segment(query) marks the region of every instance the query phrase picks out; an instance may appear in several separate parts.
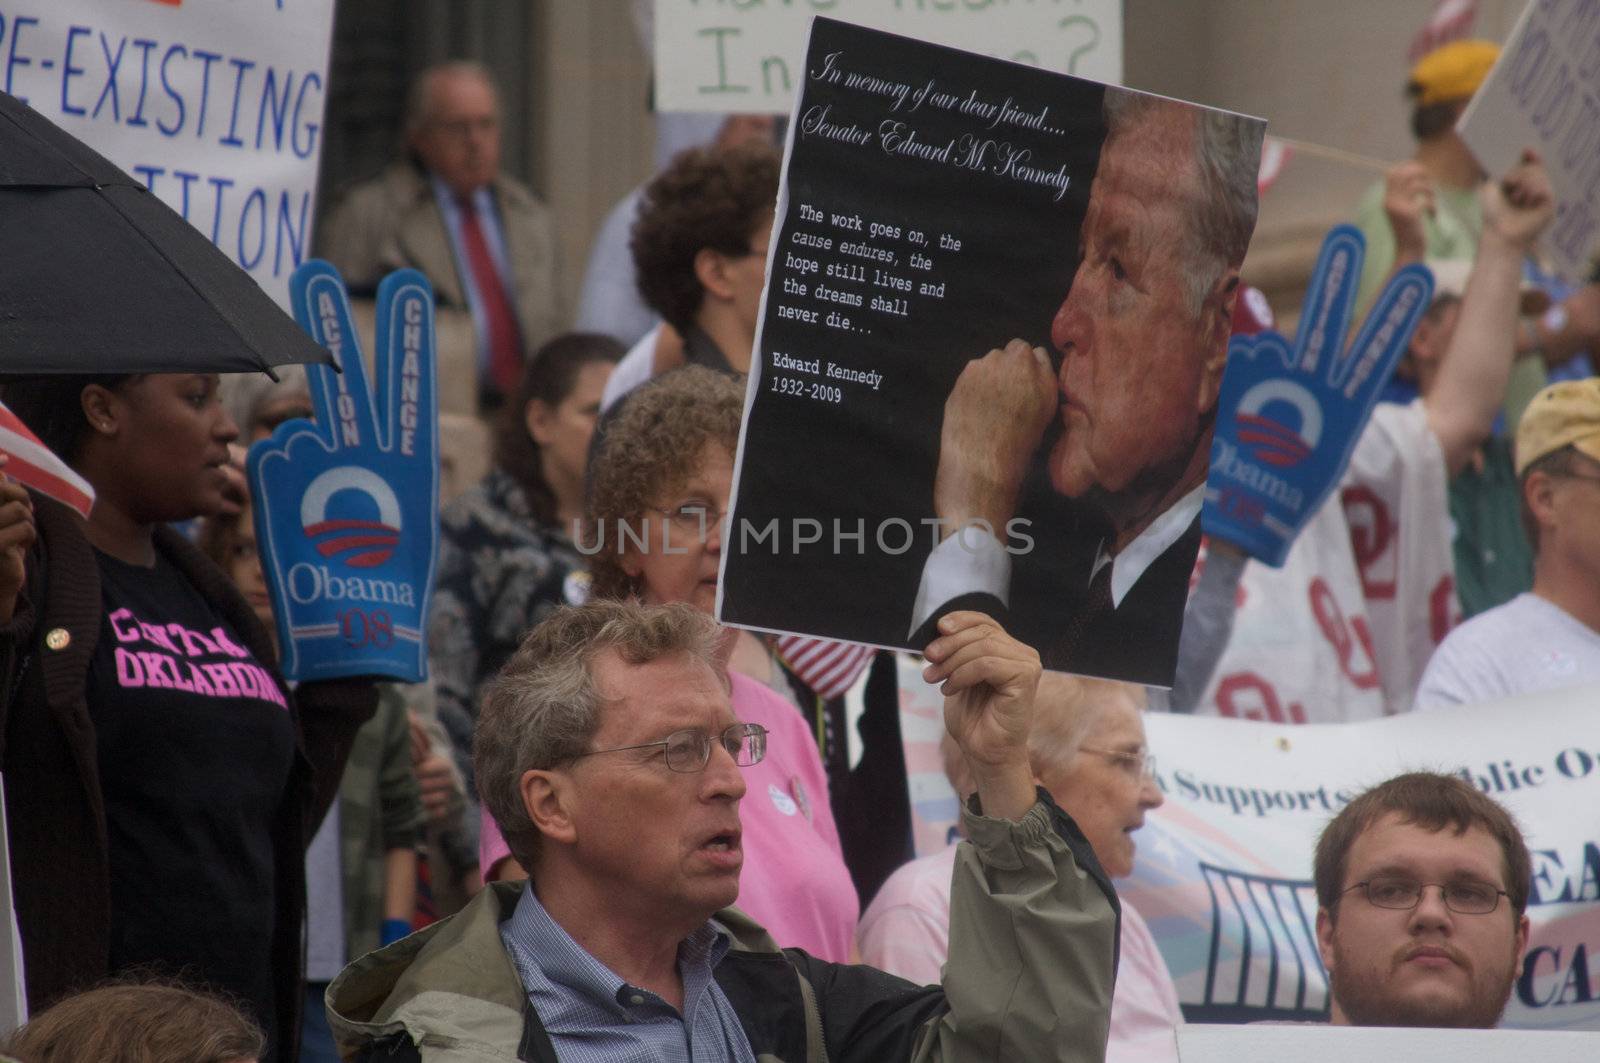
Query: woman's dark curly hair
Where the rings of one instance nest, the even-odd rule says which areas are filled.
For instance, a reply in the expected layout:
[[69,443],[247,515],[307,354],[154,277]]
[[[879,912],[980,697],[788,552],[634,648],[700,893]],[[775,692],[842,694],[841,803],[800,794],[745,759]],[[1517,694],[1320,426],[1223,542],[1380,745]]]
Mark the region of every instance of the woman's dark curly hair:
[[641,297],[682,335],[692,326],[705,294],[694,270],[695,257],[703,247],[731,255],[750,253],[749,241],[762,220],[774,210],[781,159],[774,150],[763,144],[749,144],[729,149],[695,148],[682,152],[645,188],[630,239]]
[[557,499],[544,477],[539,446],[529,432],[525,415],[528,404],[536,399],[553,408],[570,396],[583,369],[596,361],[615,365],[625,352],[621,344],[611,336],[595,333],[566,333],[546,342],[526,363],[516,395],[499,409],[494,426],[494,462],[521,487],[535,517],[542,525],[553,526],[557,520]]
[[659,376],[629,394],[606,425],[602,439],[593,454],[588,503],[588,527],[583,534],[583,548],[598,547],[589,560],[593,581],[591,592],[595,598],[615,599],[630,596],[636,589],[622,564],[620,525],[642,530],[645,511],[660,497],[673,493],[689,480],[707,444],[721,445],[731,455],[736,451],[746,389],[742,380],[704,367],[687,366]]

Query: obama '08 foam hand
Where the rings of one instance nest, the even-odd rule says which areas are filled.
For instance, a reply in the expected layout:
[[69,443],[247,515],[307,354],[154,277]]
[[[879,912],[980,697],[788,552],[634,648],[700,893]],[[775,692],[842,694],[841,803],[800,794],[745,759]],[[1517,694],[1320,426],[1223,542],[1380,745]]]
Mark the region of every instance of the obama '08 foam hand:
[[376,394],[369,387],[344,283],[332,265],[314,259],[300,266],[291,278],[291,298],[297,322],[332,352],[341,372],[322,365],[307,369],[316,422],[292,419],[250,449],[248,467],[261,560],[273,600],[285,676],[299,681],[361,675],[420,682],[427,674],[425,631],[438,539],[439,460],[433,293],[424,275],[412,269],[391,273],[380,285],[377,303]]
[[1294,343],[1273,330],[1232,340],[1220,396],[1202,516],[1205,532],[1272,566],[1281,566],[1295,537],[1313,517],[1342,474],[1359,435],[1432,297],[1433,279],[1427,268],[1415,264],[1397,271],[1379,295],[1353,343],[1347,349],[1344,342],[1365,251],[1363,236],[1353,226],[1335,227],[1325,239],[1307,293]]

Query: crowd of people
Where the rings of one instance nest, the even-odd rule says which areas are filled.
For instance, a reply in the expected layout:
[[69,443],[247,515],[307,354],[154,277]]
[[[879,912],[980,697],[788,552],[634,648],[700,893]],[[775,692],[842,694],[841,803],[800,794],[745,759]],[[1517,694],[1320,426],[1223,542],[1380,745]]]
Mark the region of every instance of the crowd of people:
[[[1600,384],[1587,353],[1600,341],[1600,279],[1539,299],[1524,277],[1555,203],[1537,154],[1506,174],[1483,174],[1453,128],[1495,55],[1484,42],[1454,42],[1421,59],[1408,80],[1419,147],[1355,208],[1369,245],[1361,302],[1412,261],[1434,269],[1435,300],[1332,496],[1275,568],[1209,541],[1187,602],[1172,691],[1048,672],[1003,606],[1008,569],[988,596],[933,595],[951,581],[926,573],[917,616],[924,677],[945,696],[944,766],[961,803],[960,840],[913,861],[895,654],[849,654],[720,625],[712,618],[780,172],[772,121],[735,115],[622,202],[597,239],[582,298],[584,331],[570,331],[549,208],[500,168],[497,90],[481,66],[458,61],[423,72],[407,101],[405,153],[384,174],[337,197],[318,228],[320,253],[342,269],[358,307],[388,269],[418,267],[436,290],[441,411],[483,426],[454,462],[488,455],[486,476],[445,493],[425,683],[283,680],[239,448],[312,409],[306,382],[176,374],[3,379],[0,398],[97,492],[89,519],[0,475],[0,725],[14,905],[34,1018],[0,1049],[23,1063],[76,1059],[249,1061],[1169,1059],[1183,1011],[1157,935],[1114,886],[1135,869],[1137,830],[1164,799],[1142,720],[1159,709],[1284,722],[1346,722],[1600,681]],[[1495,1026],[1528,945],[1529,850],[1509,813],[1458,777],[1417,772],[1375,785],[1338,812],[1315,843],[1316,939],[1336,1025]],[[975,359],[950,399],[946,432],[999,439],[1012,386],[1080,397],[1050,462],[1058,491],[1090,505],[1128,499],[1106,462],[1129,452],[1141,386],[1184,359],[1188,391],[1157,427],[1194,440],[1214,415],[1227,334],[1246,321],[1241,265],[1255,201],[1236,181],[1237,221],[1212,252],[1181,210],[1155,227],[1201,262],[1141,253],[1141,300],[1095,298],[1101,244],[1137,227],[1140,136],[1132,106],[1113,110],[1083,238],[1092,245],[1051,330],[1060,383],[1025,344]],[[1097,638],[1073,628],[1072,667],[1120,677],[1143,647],[1109,625],[1144,573],[1199,530],[1206,447],[1175,490],[1116,511]],[[1157,185],[1209,189],[1246,144],[1156,102],[1166,166]],[[989,481],[941,462],[941,505],[988,511],[954,486]],[[1207,341],[1191,352],[1172,337],[1192,315]]]

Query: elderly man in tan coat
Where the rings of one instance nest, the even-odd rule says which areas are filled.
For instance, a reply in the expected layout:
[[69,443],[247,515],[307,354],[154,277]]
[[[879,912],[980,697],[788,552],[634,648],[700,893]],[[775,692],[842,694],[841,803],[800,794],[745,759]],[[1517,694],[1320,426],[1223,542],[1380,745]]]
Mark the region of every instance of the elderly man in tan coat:
[[385,272],[411,266],[426,274],[437,294],[442,410],[460,413],[494,406],[516,387],[525,358],[563,327],[567,315],[560,291],[557,243],[551,212],[526,186],[500,172],[500,109],[496,90],[485,69],[477,63],[455,62],[424,70],[411,89],[406,108],[406,155],[371,181],[353,187],[320,224],[318,253],[339,268],[354,293],[373,291]]

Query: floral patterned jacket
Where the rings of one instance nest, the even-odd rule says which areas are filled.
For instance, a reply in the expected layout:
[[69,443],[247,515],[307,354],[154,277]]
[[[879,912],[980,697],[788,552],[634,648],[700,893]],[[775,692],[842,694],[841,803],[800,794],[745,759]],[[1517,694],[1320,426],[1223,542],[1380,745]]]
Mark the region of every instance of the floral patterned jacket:
[[471,761],[472,735],[482,689],[517,648],[525,634],[559,606],[585,601],[589,582],[585,558],[565,535],[536,521],[522,487],[498,467],[482,481],[443,509],[435,592],[429,624],[430,665],[436,681],[439,719],[451,741],[470,794],[475,792]]

